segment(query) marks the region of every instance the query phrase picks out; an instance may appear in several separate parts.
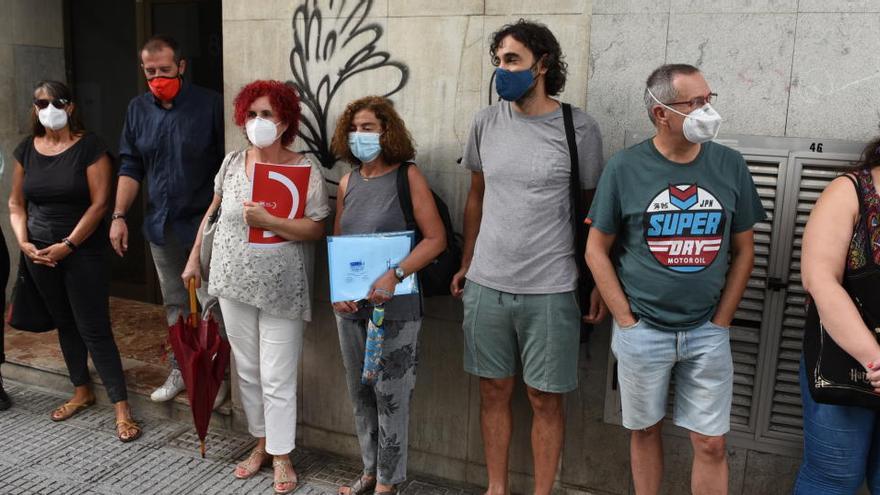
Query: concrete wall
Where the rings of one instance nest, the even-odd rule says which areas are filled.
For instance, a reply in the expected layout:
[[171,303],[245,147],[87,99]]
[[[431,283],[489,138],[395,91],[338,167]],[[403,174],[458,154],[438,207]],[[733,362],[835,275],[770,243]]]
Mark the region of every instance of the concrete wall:
[[[558,35],[570,67],[570,76],[563,98],[581,107],[585,106],[591,3],[585,0],[549,1],[458,0],[445,2],[414,0],[360,2],[366,12],[364,22],[381,28],[381,37],[374,30],[351,41],[360,47],[372,44],[373,53],[384,52],[388,57],[380,67],[344,82],[329,103],[321,97],[318,103],[327,109],[328,132],[346,102],[368,94],[386,93],[405,83],[392,97],[417,143],[417,161],[460,223],[469,177],[457,164],[474,112],[487,105],[489,78],[493,70],[488,55],[488,36],[503,24],[525,16],[545,23]],[[420,344],[420,361],[411,422],[410,465],[412,470],[479,484],[486,483],[479,423],[477,381],[462,371],[461,305],[457,301],[441,298],[428,300]],[[307,2],[227,0],[223,2],[224,32],[224,85],[228,116],[232,100],[242,85],[257,78],[294,79],[290,55],[297,39],[311,42],[310,59],[294,53],[293,67],[308,66],[310,88],[316,88],[319,77],[326,75],[331,82],[338,81],[338,72],[355,49],[323,52],[330,30],[339,30],[340,41],[350,32],[340,29],[351,13],[331,10],[328,1],[320,1],[322,37],[318,37],[311,0],[308,12],[297,10]],[[319,245],[315,317],[306,334],[301,375],[299,428],[301,443],[359,457],[350,405],[346,392],[335,324],[328,300],[324,251]],[[581,389],[569,397],[569,442],[560,476],[565,485],[596,488],[621,493],[628,489],[626,439],[621,429],[601,425],[605,358],[584,363]],[[529,408],[523,390],[518,390],[515,406],[515,429],[511,461],[514,491],[530,492]],[[233,149],[246,144],[240,130],[227,121],[227,148]],[[585,470],[591,456],[600,457],[600,451],[585,448],[594,440],[601,441],[605,463]],[[336,179],[349,168],[341,163],[325,174]],[[306,112],[306,119],[314,119],[314,112]],[[301,139],[293,147],[303,149]]]
[[66,80],[64,50],[62,0],[0,0],[0,151],[6,164],[5,170],[0,181],[0,224],[13,260],[13,275],[17,264],[17,243],[10,227],[7,202],[12,168],[12,152],[21,140],[30,133],[30,114],[33,84],[42,79]]
[[606,154],[622,148],[625,129],[651,130],[642,99],[644,83],[652,69],[664,63],[681,62],[695,64],[703,70],[713,90],[720,95],[715,106],[725,119],[722,133],[834,138],[863,141],[875,136],[878,130],[880,39],[875,35],[880,25],[880,2],[845,0],[595,0],[593,7],[590,54],[588,109],[599,121],[605,140]]

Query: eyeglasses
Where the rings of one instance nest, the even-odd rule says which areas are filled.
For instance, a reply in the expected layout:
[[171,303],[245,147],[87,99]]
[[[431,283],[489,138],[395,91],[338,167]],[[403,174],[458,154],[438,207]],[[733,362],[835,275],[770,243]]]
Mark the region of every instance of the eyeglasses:
[[71,102],[66,99],[61,98],[59,99],[50,100],[46,99],[35,99],[33,102],[36,107],[41,110],[47,108],[49,104],[53,105],[56,109],[63,109]]
[[718,97],[717,93],[709,93],[706,97],[702,96],[696,97],[688,101],[682,101],[676,102],[666,103],[667,106],[676,105],[687,105],[692,108],[698,108],[702,107],[707,103],[711,104]]

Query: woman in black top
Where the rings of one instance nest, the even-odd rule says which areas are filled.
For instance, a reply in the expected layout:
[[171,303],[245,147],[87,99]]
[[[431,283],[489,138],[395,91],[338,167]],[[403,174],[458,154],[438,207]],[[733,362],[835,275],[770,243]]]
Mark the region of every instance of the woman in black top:
[[112,180],[112,168],[106,147],[96,135],[86,132],[79,122],[69,89],[62,82],[42,81],[35,86],[32,112],[33,135],[25,139],[14,151],[15,163],[9,204],[11,223],[20,247],[28,259],[27,267],[57,327],[62,352],[75,390],[72,398],[53,412],[51,418],[55,421],[65,420],[94,403],[95,395],[91,389],[87,358],[89,353],[115,408],[117,437],[125,443],[141,435],[141,428],[132,420],[120,356],[112,334],[109,316],[109,249],[107,227],[104,218],[110,195]]

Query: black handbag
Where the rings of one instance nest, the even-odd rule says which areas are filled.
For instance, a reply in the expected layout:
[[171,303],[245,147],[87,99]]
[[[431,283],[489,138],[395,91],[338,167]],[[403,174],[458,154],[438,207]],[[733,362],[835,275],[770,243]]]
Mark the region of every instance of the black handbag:
[[47,308],[43,298],[36,286],[27,265],[29,261],[24,253],[21,253],[17,277],[12,294],[12,301],[9,307],[6,320],[10,327],[19,330],[31,332],[45,332],[54,330],[56,326]]
[[[875,393],[867,378],[864,366],[836,344],[828,334],[821,322],[814,302],[809,302],[803,344],[803,353],[806,373],[811,396],[816,402],[821,403],[863,407],[880,410],[880,394]],[[844,275],[843,286],[852,299],[868,328],[873,331],[874,337],[880,342],[880,266],[874,263],[870,243],[871,227],[868,222],[860,186],[851,176],[847,176],[854,182],[859,197],[860,211],[859,221],[856,228],[866,228],[865,257],[867,261],[864,267],[854,270],[847,269]]]

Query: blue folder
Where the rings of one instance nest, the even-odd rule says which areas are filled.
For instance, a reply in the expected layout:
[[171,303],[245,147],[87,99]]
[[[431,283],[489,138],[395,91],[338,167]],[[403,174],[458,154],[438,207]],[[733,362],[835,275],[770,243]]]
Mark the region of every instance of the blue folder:
[[[385,272],[396,267],[411,251],[414,240],[414,231],[361,235],[335,236],[327,237],[329,267],[330,294],[331,302],[356,301],[366,297],[372,284]],[[393,295],[406,295],[418,292],[416,276],[410,275],[397,285]]]

